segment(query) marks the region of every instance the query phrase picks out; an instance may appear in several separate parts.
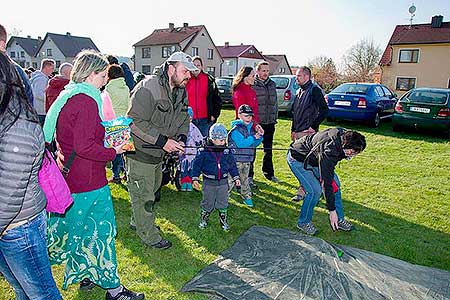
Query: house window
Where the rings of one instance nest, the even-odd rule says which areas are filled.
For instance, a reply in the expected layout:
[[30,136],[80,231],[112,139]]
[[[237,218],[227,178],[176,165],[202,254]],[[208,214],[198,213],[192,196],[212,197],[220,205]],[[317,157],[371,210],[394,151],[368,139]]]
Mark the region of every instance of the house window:
[[213,58],[213,49],[208,49],[207,58],[208,59],[212,60]]
[[25,53],[26,52],[22,51],[20,53],[21,58],[25,58]]
[[416,82],[416,78],[401,77],[397,77],[396,84],[396,90],[405,91],[407,91],[413,88],[415,88]]
[[142,48],[142,58],[151,58],[151,48]]
[[32,66],[34,69],[38,69],[36,68],[38,67],[37,62],[32,62]]
[[279,73],[283,74],[284,73],[286,72],[286,68],[282,67],[280,68],[279,69]]
[[146,75],[150,75],[152,70],[151,71],[151,66],[149,65],[142,65],[142,73],[144,73]]
[[414,49],[416,50],[400,50],[399,55],[399,62],[402,63],[417,63],[418,61],[419,53],[419,49]]
[[171,54],[175,52],[175,46],[163,46],[162,49],[162,57],[164,58],[168,58]]
[[192,47],[192,56],[198,56],[198,49],[199,51],[198,47]]
[[13,58],[15,58],[15,52],[13,51],[10,52],[10,57]]
[[255,53],[254,49],[250,49],[249,52],[250,54],[254,54]]
[[61,61],[57,60],[56,61],[56,68],[59,68],[61,64]]
[[215,67],[207,67],[207,73],[213,76],[215,76]]
[[47,49],[46,52],[47,56],[52,56],[52,49]]

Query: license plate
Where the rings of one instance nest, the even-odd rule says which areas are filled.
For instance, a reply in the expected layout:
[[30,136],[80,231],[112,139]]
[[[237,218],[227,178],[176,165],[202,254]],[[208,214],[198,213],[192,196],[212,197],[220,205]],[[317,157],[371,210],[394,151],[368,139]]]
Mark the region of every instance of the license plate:
[[351,102],[349,101],[335,101],[334,104],[340,106],[350,106],[351,104]]
[[224,93],[225,91],[226,90],[220,89],[219,88],[219,93]]
[[424,113],[430,113],[430,109],[428,108],[416,107],[412,107],[411,106],[410,111]]

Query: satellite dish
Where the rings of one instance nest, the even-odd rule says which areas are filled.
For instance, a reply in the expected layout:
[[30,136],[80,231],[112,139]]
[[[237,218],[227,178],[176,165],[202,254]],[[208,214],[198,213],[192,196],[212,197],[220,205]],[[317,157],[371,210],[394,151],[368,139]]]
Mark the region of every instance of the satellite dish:
[[414,14],[416,10],[416,8],[413,3],[409,8],[409,12],[410,14]]

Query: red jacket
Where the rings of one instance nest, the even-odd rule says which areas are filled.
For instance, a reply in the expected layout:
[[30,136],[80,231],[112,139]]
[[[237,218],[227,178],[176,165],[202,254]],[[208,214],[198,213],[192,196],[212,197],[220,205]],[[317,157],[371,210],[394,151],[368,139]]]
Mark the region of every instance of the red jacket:
[[200,72],[198,76],[196,77],[192,75],[186,85],[186,89],[188,97],[188,101],[189,105],[193,110],[193,119],[199,119],[208,118],[207,95],[208,97],[208,77],[204,72]]
[[251,86],[241,82],[236,88],[233,93],[232,100],[234,107],[235,107],[236,119],[238,118],[238,110],[241,105],[245,104],[249,105],[252,109],[254,113],[253,122],[256,126],[260,121],[258,115],[258,104],[256,96],[256,93]]
[[113,161],[116,155],[115,149],[109,148],[105,148],[103,144],[105,131],[99,116],[97,102],[85,94],[78,94],[69,99],[62,109],[59,115],[56,130],[56,138],[60,152],[64,159],[58,158],[64,165],[74,149],[76,156],[70,168],[70,172],[66,178],[67,183],[72,193],[78,193],[92,191],[101,188],[107,184],[106,173],[105,169],[107,161]]
[[60,93],[69,82],[69,81],[70,80],[60,76],[56,76],[51,79],[50,79],[47,87],[45,91],[45,112],[49,112],[48,111],[50,107],[59,95]]

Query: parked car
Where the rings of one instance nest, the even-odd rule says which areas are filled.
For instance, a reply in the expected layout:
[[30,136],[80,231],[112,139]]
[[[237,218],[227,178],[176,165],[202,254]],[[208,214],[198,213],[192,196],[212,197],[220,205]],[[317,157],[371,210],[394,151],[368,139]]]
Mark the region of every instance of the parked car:
[[231,89],[232,85],[233,77],[217,77],[215,81],[218,87],[219,95],[221,97],[223,105],[224,104],[231,104],[232,102],[232,91]]
[[388,118],[392,117],[397,99],[397,95],[392,92],[384,85],[372,83],[343,83],[325,96],[329,108],[328,117],[329,120],[340,119],[356,120],[368,122],[371,127],[378,127],[382,119]]
[[398,131],[405,127],[429,129],[436,131],[444,131],[450,139],[450,89],[430,88],[414,88],[403,95],[397,103],[395,107],[395,112],[393,118],[393,130]]
[[291,113],[293,103],[296,96],[296,93],[299,88],[299,86],[296,80],[296,75],[271,75],[270,78],[275,82],[276,86],[277,93],[278,111],[283,112]]

